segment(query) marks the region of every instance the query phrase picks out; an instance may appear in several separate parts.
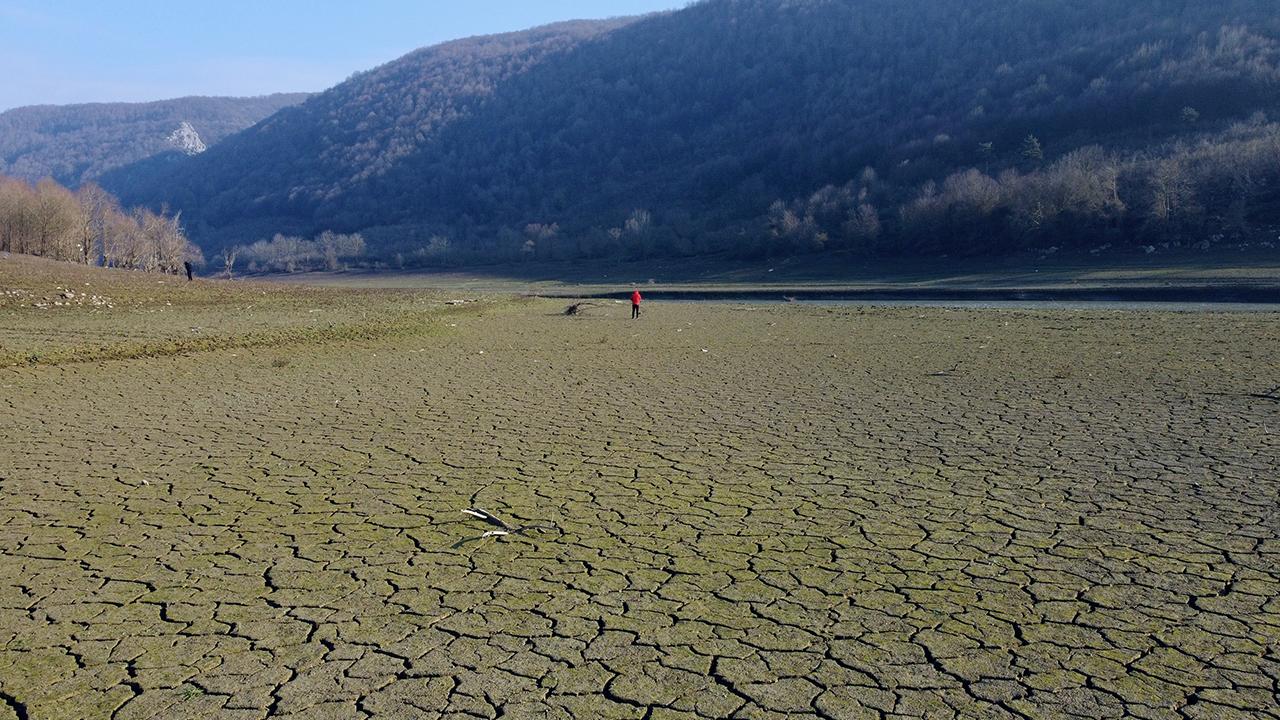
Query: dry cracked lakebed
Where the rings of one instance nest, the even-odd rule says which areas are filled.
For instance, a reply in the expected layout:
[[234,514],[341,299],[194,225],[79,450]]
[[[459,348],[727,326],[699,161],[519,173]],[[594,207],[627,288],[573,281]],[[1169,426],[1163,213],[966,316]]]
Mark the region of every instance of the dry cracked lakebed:
[[[595,306],[582,318],[558,317],[562,304],[523,301],[457,317],[440,333],[0,370],[0,718],[897,718],[1280,718],[1280,400],[1280,316],[1187,314],[655,305],[635,323],[624,306]],[[459,511],[474,505],[533,532],[479,538],[494,527]]]

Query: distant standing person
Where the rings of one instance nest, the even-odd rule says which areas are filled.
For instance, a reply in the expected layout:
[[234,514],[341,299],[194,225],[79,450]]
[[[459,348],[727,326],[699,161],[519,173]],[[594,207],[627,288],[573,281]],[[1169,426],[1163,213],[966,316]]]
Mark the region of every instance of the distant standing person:
[[187,278],[189,282],[193,280],[193,267],[191,261],[185,261],[183,263]]
[[640,314],[640,306],[643,299],[641,294],[636,288],[631,295],[632,313],[632,318],[633,320],[638,318]]

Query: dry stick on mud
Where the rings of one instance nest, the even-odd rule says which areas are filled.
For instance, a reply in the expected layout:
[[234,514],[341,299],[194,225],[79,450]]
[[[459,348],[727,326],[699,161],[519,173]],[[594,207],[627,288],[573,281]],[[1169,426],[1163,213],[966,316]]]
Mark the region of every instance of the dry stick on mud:
[[933,377],[950,377],[960,368],[964,361],[957,361],[953,367],[948,370],[932,373],[928,376]]
[[1280,402],[1280,385],[1268,391],[1261,393],[1239,393],[1217,392],[1205,392],[1205,396],[1234,397],[1245,397],[1264,400],[1268,400]]
[[1265,399],[1269,400],[1280,401],[1280,386],[1278,386],[1265,393],[1253,394],[1250,396],[1260,399]]

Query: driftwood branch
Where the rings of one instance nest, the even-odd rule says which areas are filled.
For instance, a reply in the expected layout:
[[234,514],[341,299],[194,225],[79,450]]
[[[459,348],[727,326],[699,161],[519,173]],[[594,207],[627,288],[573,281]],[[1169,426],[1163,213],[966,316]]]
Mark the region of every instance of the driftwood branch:
[[595,306],[599,303],[591,302],[580,302],[569,305],[562,313],[566,316],[576,316],[584,313],[586,307]]
[[553,523],[547,524],[526,525],[517,527],[509,524],[492,513],[478,508],[467,508],[460,512],[482,521],[496,529],[487,531],[478,536],[460,539],[451,548],[457,549],[469,543],[508,536],[523,536],[534,531],[539,533],[559,531],[559,527]]

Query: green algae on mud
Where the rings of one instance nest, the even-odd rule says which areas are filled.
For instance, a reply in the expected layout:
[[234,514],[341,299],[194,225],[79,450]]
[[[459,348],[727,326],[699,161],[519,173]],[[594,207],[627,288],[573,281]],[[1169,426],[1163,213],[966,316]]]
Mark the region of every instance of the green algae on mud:
[[[1280,597],[1276,405],[1254,396],[1280,383],[1280,320],[1276,316],[1062,311],[651,304],[640,321],[610,303],[564,318],[562,302],[499,302],[433,324],[438,334],[394,333],[332,342],[312,338],[284,352],[265,346],[87,363],[0,369],[0,398],[11,425],[0,461],[0,695],[33,717],[438,717],[984,717],[1088,716],[1276,717]],[[518,524],[553,523],[556,531],[456,544],[484,531],[458,510],[482,506]],[[332,306],[376,318],[383,296],[356,295]]]

